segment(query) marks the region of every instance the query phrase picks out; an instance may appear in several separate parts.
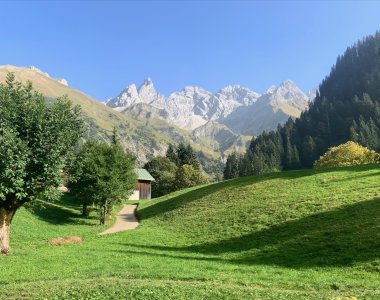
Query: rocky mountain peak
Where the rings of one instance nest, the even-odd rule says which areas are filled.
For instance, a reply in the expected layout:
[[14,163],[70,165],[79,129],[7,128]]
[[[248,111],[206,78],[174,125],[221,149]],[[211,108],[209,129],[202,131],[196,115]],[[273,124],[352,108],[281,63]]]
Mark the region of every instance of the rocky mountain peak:
[[307,97],[308,98],[305,94],[294,82],[290,80],[287,80],[283,82],[277,87],[273,85],[266,91],[265,95],[269,96],[271,99],[275,99],[277,100],[279,99],[283,101],[291,101],[295,100],[300,99],[307,101]]
[[280,84],[280,87],[292,88],[296,88],[294,87],[298,88],[295,83],[291,80],[286,80]]
[[277,87],[275,85],[271,85],[266,91],[264,94],[271,94],[275,91]]
[[143,82],[140,87],[140,88],[144,86],[153,86],[153,82],[151,78],[149,77],[147,77]]
[[[169,123],[188,130],[193,130],[211,121],[218,123],[222,122],[232,114],[239,119],[240,112],[246,110],[263,112],[264,116],[254,116],[248,113],[246,122],[253,118],[258,118],[264,120],[266,125],[260,126],[265,129],[277,127],[278,119],[269,120],[274,117],[270,115],[279,110],[283,111],[285,116],[284,120],[291,116],[298,116],[302,110],[306,109],[308,97],[290,80],[285,81],[277,87],[272,86],[262,95],[247,88],[240,85],[233,85],[227,86],[221,89],[216,93],[212,93],[196,85],[185,86],[181,91],[174,92],[167,98],[157,92],[154,87],[152,80],[148,77],[137,90],[134,84],[130,86],[126,89],[117,97],[108,101],[107,105],[126,112],[133,110],[134,104],[142,103],[148,106],[144,109],[160,109],[166,113],[158,115]],[[128,111],[124,111],[126,107],[132,107]],[[242,127],[245,123],[243,119]]]

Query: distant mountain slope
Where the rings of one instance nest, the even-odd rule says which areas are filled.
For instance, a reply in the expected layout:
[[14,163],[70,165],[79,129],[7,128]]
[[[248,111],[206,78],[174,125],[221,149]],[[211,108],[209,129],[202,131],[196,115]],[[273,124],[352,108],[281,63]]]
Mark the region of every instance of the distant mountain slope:
[[166,98],[155,90],[152,80],[148,77],[138,89],[133,83],[121,91],[117,97],[109,99],[105,104],[128,115],[133,114],[134,110],[130,108],[143,103],[145,112],[151,111],[156,112],[158,108],[162,112],[157,116],[169,123],[189,131],[195,130],[209,122],[208,127],[212,124],[224,124],[235,134],[256,135],[265,130],[271,130],[276,128],[278,124],[282,124],[290,117],[298,117],[307,108],[310,98],[314,97],[313,93],[306,95],[291,81],[286,81],[278,87],[273,86],[261,95],[246,88],[238,85],[225,87],[214,94],[197,86],[188,86],[179,92],[175,92]]
[[[118,112],[102,103],[75,89],[67,86],[67,81],[63,81],[59,79],[50,78],[48,74],[34,67],[17,67],[8,65],[4,66],[0,66],[0,82],[4,82],[8,72],[14,72],[16,80],[24,82],[31,81],[35,89],[40,92],[49,99],[54,99],[63,95],[67,94],[73,103],[81,106],[85,120],[89,128],[85,138],[94,137],[105,140],[109,140],[114,126],[118,128],[122,143],[125,149],[129,150],[136,156],[139,163],[141,164],[154,155],[164,154],[169,143],[176,144],[180,142],[189,143],[196,151],[201,152],[209,159],[220,160],[220,152],[218,148],[214,150],[214,141],[208,139],[204,137],[198,137],[173,125],[169,124],[160,118],[160,112],[157,108],[157,116],[149,108],[149,115],[143,115],[143,103],[139,106],[129,108],[131,116]],[[144,101],[152,96],[149,86],[140,88],[140,96]]]
[[220,123],[224,124],[232,130],[237,133],[249,135],[257,135],[266,130],[266,131],[276,129],[277,126],[286,122],[289,117],[299,117],[302,111],[305,111],[308,106],[309,101],[308,97],[291,81],[289,80],[282,83],[279,87],[272,86],[255,102],[250,105],[238,107],[230,114],[225,118],[220,120]]

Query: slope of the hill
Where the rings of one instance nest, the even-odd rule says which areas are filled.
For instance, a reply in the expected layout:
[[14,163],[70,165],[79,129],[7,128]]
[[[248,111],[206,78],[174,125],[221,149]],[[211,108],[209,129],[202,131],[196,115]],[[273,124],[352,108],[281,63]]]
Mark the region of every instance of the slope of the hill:
[[[380,192],[379,188],[380,172],[380,165],[375,165],[317,171],[313,170],[283,172],[228,181],[195,189],[191,191],[177,193],[141,204],[138,211],[143,224],[158,226],[171,231],[185,238],[188,244],[180,250],[199,253],[225,255],[233,262],[248,264],[276,264],[282,266],[297,268],[336,266],[355,266],[380,260],[380,232],[377,228],[380,224]],[[379,271],[378,267],[373,269]]]
[[[34,214],[23,208],[16,214],[13,225],[11,245],[14,251],[8,256],[0,256],[0,299],[208,299],[334,299],[338,297],[352,299],[379,299],[380,245],[380,219],[379,164],[326,170],[310,170],[286,172],[243,178],[181,191],[156,199],[140,202],[138,214],[142,224],[135,230],[106,236],[96,235],[105,228],[96,225],[96,214],[89,219],[80,218],[80,205],[67,199],[45,208],[35,207]],[[82,245],[53,246],[46,243],[47,238],[78,234],[84,241]]]
[[119,112],[93,99],[87,95],[79,91],[64,84],[59,80],[49,77],[49,75],[33,67],[17,67],[9,65],[0,66],[0,82],[4,82],[8,73],[12,72],[18,81],[25,82],[29,80],[33,83],[33,87],[49,99],[54,99],[66,94],[74,104],[80,105],[84,114],[85,120],[89,127],[86,138],[93,137],[101,139],[108,140],[112,133],[113,127],[117,126],[124,148],[132,152],[140,163],[145,163],[152,155],[164,154],[169,143],[176,144],[180,142],[189,143],[196,151],[203,152],[208,159],[220,159],[220,155],[219,151],[214,151],[214,147],[215,142],[208,139],[194,136],[157,118],[147,118],[143,120],[135,119]]

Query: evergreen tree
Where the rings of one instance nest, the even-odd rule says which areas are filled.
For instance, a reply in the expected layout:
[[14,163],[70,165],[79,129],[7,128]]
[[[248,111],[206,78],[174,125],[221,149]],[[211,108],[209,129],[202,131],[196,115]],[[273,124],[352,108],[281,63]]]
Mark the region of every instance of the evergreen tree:
[[224,179],[231,179],[239,177],[239,154],[238,156],[237,152],[232,152],[232,153],[228,155],[224,171]]
[[166,158],[167,158],[171,161],[178,166],[179,162],[178,161],[178,156],[176,151],[172,144],[169,144],[168,148],[166,152]]
[[192,166],[195,169],[199,170],[200,168],[200,164],[196,155],[193,149],[189,144],[186,148],[187,153],[186,160],[187,161],[183,161],[183,164],[188,164]]
[[178,166],[180,166],[184,165],[187,161],[187,150],[186,146],[182,143],[181,143],[177,146],[176,153],[178,160]]
[[114,126],[113,129],[112,135],[111,142],[113,145],[120,145],[120,137],[116,126]]

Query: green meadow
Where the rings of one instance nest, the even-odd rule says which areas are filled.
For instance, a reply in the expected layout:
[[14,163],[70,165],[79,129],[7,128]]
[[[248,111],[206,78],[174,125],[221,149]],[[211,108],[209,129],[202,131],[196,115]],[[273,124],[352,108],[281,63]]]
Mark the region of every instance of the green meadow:
[[[97,216],[94,212],[88,219],[80,217],[80,205],[66,195],[53,204],[45,203],[32,207],[23,208],[17,212],[12,225],[11,254],[0,256],[0,299],[340,299],[380,299],[380,165],[360,166],[321,170],[290,171],[236,179],[179,191],[163,197],[139,202],[138,216],[142,224],[135,230],[99,237],[99,232],[112,225],[113,219],[108,220],[107,226],[97,226]],[[79,235],[83,240],[83,244],[55,246],[48,243],[49,238]]]

